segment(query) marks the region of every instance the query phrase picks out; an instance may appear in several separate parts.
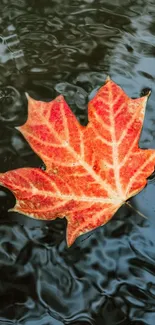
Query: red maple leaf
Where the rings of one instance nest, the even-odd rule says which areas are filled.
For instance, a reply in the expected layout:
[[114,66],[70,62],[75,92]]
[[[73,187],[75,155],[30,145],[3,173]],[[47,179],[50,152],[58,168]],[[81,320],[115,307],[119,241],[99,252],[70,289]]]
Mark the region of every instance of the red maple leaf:
[[46,165],[46,171],[36,168],[23,168],[9,171],[0,175],[0,184],[10,189],[16,197],[16,204],[13,210],[38,219],[51,220],[66,217],[67,221],[67,242],[69,246],[73,243],[78,236],[108,222],[121,205],[128,199],[143,189],[147,182],[146,178],[154,171],[155,161],[155,150],[143,150],[138,147],[138,143],[143,123],[147,96],[136,99],[129,98],[120,87],[108,79],[88,105],[88,116],[89,122],[87,126],[81,126],[61,95],[51,102],[41,102],[28,97],[28,118],[25,124],[18,128],[33,149]]

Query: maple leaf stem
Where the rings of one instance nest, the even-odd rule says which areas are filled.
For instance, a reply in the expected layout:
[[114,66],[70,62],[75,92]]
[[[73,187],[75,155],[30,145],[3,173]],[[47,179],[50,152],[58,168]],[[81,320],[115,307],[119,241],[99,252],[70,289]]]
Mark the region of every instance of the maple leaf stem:
[[134,211],[141,216],[146,219],[148,219],[148,217],[146,216],[138,210],[131,205],[132,204],[127,201],[124,203],[128,206]]

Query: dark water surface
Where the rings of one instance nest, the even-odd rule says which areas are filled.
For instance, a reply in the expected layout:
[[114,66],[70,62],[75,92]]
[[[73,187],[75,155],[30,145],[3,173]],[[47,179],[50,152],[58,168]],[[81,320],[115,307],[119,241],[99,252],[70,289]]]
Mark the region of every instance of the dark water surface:
[[[26,90],[32,97],[47,101],[52,99],[58,94],[63,94],[76,115],[83,124],[87,124],[87,102],[104,82],[108,74],[132,97],[137,97],[151,89],[152,93],[147,106],[145,121],[140,143],[142,148],[155,148],[155,2],[150,0],[141,1],[104,0],[63,0],[0,0],[0,145],[0,173],[17,167],[34,166],[42,166],[42,162],[32,151],[24,139],[14,127],[25,122],[27,114]],[[131,200],[132,205],[148,216],[148,221],[139,216],[127,207],[122,207],[108,224],[78,239],[70,249],[67,248],[65,238],[66,224],[65,220],[57,220],[53,222],[36,221],[18,214],[6,212],[15,202],[13,195],[7,190],[1,188],[0,193],[0,324],[43,325],[61,325],[65,324],[78,325],[119,325],[155,325],[155,177],[151,176],[147,187],[135,198]]]

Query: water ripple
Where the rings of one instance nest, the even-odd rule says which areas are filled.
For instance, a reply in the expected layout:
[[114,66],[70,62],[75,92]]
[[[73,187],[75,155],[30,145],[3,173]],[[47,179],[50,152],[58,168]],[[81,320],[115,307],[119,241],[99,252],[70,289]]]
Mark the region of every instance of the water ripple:
[[[15,168],[30,166],[44,168],[45,166],[14,127],[23,124],[27,117],[27,101],[25,95],[26,90],[34,98],[48,101],[62,93],[73,111],[82,124],[86,124],[88,120],[87,111],[87,103],[109,75],[126,90],[129,96],[136,97],[144,94],[150,88],[152,92],[147,107],[144,125],[139,145],[143,148],[155,148],[155,88],[154,84],[155,76],[155,22],[154,24],[155,8],[152,0],[122,1],[67,0],[31,1],[2,0],[0,4],[1,17],[0,40],[0,148],[1,172]],[[7,189],[1,188],[0,193],[0,299],[0,324],[41,325],[98,325],[103,324],[140,325],[154,325],[155,313],[155,262],[155,241],[154,237],[155,219],[154,193],[155,189],[155,178],[153,174],[144,190],[131,200],[131,204],[149,218],[146,220],[124,205],[107,225],[99,228],[79,238],[69,250],[65,245],[66,220],[47,222],[30,219],[19,214],[6,212],[16,203],[14,197]]]

